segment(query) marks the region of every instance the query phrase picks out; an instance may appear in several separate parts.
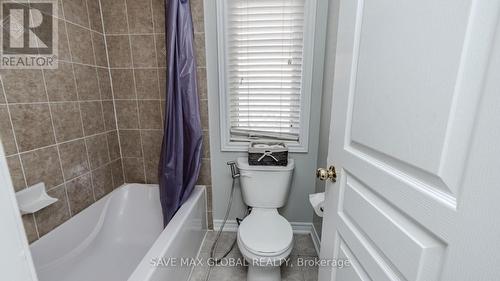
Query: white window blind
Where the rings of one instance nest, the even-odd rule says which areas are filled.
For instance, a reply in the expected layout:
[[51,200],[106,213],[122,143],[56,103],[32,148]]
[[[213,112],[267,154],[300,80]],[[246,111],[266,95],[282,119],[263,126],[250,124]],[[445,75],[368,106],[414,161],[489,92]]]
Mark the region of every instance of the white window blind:
[[226,59],[226,88],[228,92],[228,103],[227,110],[230,126],[230,140],[243,141],[254,138],[299,141],[300,129],[304,39],[304,0],[227,0],[225,25]]

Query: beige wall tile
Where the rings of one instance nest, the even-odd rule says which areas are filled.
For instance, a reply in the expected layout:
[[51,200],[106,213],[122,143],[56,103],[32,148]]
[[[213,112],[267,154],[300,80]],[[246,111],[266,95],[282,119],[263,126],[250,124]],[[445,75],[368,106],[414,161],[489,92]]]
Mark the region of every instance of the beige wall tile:
[[113,190],[112,172],[111,167],[110,165],[105,165],[92,172],[92,182],[96,199],[97,200],[101,198]]
[[157,66],[160,67],[166,67],[167,62],[166,55],[166,51],[167,53],[166,47],[165,34],[155,34],[155,39],[157,58]]
[[0,105],[0,139],[3,145],[6,155],[11,155],[17,153],[17,148],[12,127],[7,105]]
[[3,81],[2,81],[3,79],[1,73],[0,74],[0,104],[5,104],[7,103],[4,91],[3,90]]
[[121,34],[128,33],[127,23],[126,19],[126,15],[125,0],[115,0],[111,1],[101,1],[102,13],[103,14],[104,28],[106,34]]
[[113,161],[120,158],[120,148],[118,139],[118,135],[117,131],[107,132],[107,134],[108,148],[110,156],[110,160]]
[[116,128],[116,124],[114,106],[113,101],[103,101],[102,104],[103,108],[103,112],[105,128],[106,131],[113,130],[117,129]]
[[142,33],[152,33],[153,29],[151,1],[126,0],[127,9],[129,26],[129,32],[137,34]]
[[200,172],[198,179],[197,184],[204,185],[211,185],[211,176],[210,159],[202,159],[202,164]]
[[132,101],[118,100],[115,101],[116,111],[116,115],[119,129],[139,129],[138,116],[137,101]]
[[88,138],[85,140],[87,148],[89,160],[90,162],[90,166],[92,170],[96,169],[109,162],[110,161],[109,156],[106,134],[100,134]]
[[68,141],[73,139],[83,137],[83,130],[79,107],[78,102],[64,102],[62,103],[54,103],[50,105],[52,113],[53,123],[57,141],[60,142]]
[[119,159],[114,161],[111,163],[112,174],[113,180],[113,188],[116,188],[120,186],[124,183],[123,172],[122,161],[123,160]]
[[71,210],[73,216],[80,212],[89,206],[94,202],[94,197],[92,185],[91,174],[87,173],[66,183],[66,186],[69,203]]
[[202,157],[205,158],[210,158],[210,142],[209,131],[207,130],[203,130],[203,144],[202,148],[203,150]]
[[161,146],[162,142],[163,134],[161,130],[145,130],[141,132],[142,142],[144,154],[144,159],[146,175],[146,183],[154,184],[158,184],[158,166],[160,158]]
[[202,67],[198,67],[197,70],[197,92],[199,99],[207,99],[207,83],[206,68]]
[[146,183],[149,184],[157,184],[159,183],[158,172],[158,167],[159,163],[160,162],[149,159],[145,159],[144,161],[145,163]]
[[131,67],[132,65],[129,37],[128,35],[119,35],[115,36],[106,36],[107,44],[108,48],[109,62],[110,67]]
[[109,74],[109,69],[107,68],[97,68],[98,77],[101,96],[102,100],[112,100],[113,96],[111,88],[111,84]]
[[164,0],[152,0],[153,12],[153,16],[154,26],[155,32],[165,32],[165,12],[164,14],[165,8],[165,4]]
[[77,101],[77,96],[75,82],[72,65],[68,63],[62,62],[58,62],[58,68],[54,69],[43,69],[49,101]]
[[54,137],[54,133],[50,116],[49,108],[48,104],[20,104],[16,105],[10,105],[10,110],[14,128],[14,130],[20,152],[26,151],[50,145],[55,143]]
[[142,157],[142,149],[141,144],[140,131],[138,130],[120,130],[119,133],[120,141],[122,152],[123,157]]
[[162,117],[161,113],[160,102],[156,101],[145,100],[143,101],[138,101],[139,110],[140,124],[140,129],[162,129]]
[[141,158],[123,158],[123,165],[125,177],[125,182],[130,183],[144,183],[145,181],[144,168],[143,159]]
[[136,96],[134,83],[133,70],[131,69],[111,69],[111,73],[112,77],[114,98],[117,99],[136,99]]
[[194,31],[197,32],[204,32],[204,15],[203,0],[191,0],[190,2],[191,8],[191,12],[193,21]]
[[100,101],[93,101],[89,102],[80,102],[80,106],[82,117],[84,132],[86,136],[92,135],[104,132],[104,122],[102,109],[102,105]]
[[104,67],[108,67],[108,65],[106,51],[104,39],[104,36],[96,32],[91,33],[93,45],[95,58],[96,62],[96,65]]
[[26,188],[26,185],[24,176],[19,155],[14,155],[6,158],[12,182],[13,185],[16,192],[25,188]]
[[69,21],[80,25],[85,27],[89,27],[89,23],[87,10],[86,1],[84,0],[62,0],[64,12],[65,19]]
[[99,4],[99,0],[87,0],[87,4],[90,21],[90,28],[93,30],[98,32],[103,33],[103,31],[101,15]]
[[56,146],[52,146],[21,154],[21,160],[24,170],[28,186],[30,186],[40,182],[44,182],[47,189],[57,186],[63,183],[63,175],[61,169],[58,152]]
[[202,129],[208,129],[209,126],[208,121],[208,100],[200,100],[199,103],[200,109],[201,123]]
[[29,215],[23,215],[22,218],[23,223],[24,227],[28,240],[29,243],[31,243],[37,240],[38,239],[38,235],[36,231],[36,229],[34,217],[32,214],[27,214]]
[[64,143],[59,145],[59,149],[63,172],[64,178],[67,180],[69,180],[84,174],[90,171],[90,165],[87,156],[87,152],[84,140],[81,139],[73,141]]
[[73,66],[74,68],[76,80],[78,95],[79,100],[100,100],[100,95],[96,68],[92,66],[88,66],[84,65],[74,64]]
[[167,83],[167,69],[163,68],[159,68],[158,71],[159,82],[160,90],[160,99],[166,99]]
[[91,35],[89,30],[75,25],[70,23],[66,24],[69,41],[70,50],[72,57],[72,61],[75,62],[92,65],[95,65],[95,62],[92,45]]
[[163,132],[160,130],[145,130],[141,131],[141,137],[145,159],[150,159],[154,161],[158,161],[160,156],[162,142],[163,136]]
[[206,34],[202,33],[195,33],[194,35],[195,47],[196,59],[197,63],[197,67],[205,67],[206,65],[205,43],[204,35]]
[[155,44],[153,35],[131,35],[131,46],[132,50],[133,62],[134,67],[155,67],[156,63]]
[[159,99],[159,86],[157,74],[157,69],[135,69],[134,72],[136,84],[137,92],[137,99]]
[[51,196],[59,199],[58,201],[51,205],[35,213],[36,222],[40,236],[42,236],[46,234],[70,218],[70,213],[69,211],[67,198],[64,185],[62,185],[47,192]]
[[71,57],[70,56],[68,39],[66,29],[66,25],[64,20],[59,19],[57,20],[58,28],[58,60],[71,61]]
[[12,69],[8,70],[1,70],[0,74],[2,75],[6,98],[9,103],[43,102],[47,101],[47,95],[44,88],[42,71],[33,69]]

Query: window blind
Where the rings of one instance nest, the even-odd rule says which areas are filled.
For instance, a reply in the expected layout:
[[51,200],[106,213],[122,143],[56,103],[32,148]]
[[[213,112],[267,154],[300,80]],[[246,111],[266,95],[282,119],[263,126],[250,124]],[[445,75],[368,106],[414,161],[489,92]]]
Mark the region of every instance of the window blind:
[[278,139],[292,141],[299,141],[300,130],[302,79],[303,62],[304,0],[228,0],[226,14],[226,76],[227,89],[229,93],[228,110],[231,140],[241,141],[256,138],[263,139]]

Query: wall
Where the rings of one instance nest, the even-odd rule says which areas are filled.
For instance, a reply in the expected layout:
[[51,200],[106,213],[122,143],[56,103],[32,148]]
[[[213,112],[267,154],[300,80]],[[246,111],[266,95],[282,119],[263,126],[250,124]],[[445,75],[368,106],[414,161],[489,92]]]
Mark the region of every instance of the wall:
[[[231,187],[231,178],[226,162],[246,154],[242,153],[221,151],[219,124],[219,94],[217,56],[216,10],[215,1],[205,1],[205,22],[207,57],[208,95],[209,105],[210,134],[211,144],[210,142],[213,194],[213,204],[214,220],[221,220],[225,213]],[[308,194],[313,193],[315,189],[314,181],[318,150],[319,126],[311,125],[309,135],[309,149],[307,153],[292,153],[290,157],[295,160],[296,166],[290,196],[286,206],[280,211],[289,221],[311,223],[313,218],[312,209],[308,203]],[[315,46],[313,74],[313,87],[312,91],[310,124],[320,124],[320,114],[321,100],[324,52],[324,38],[326,31],[326,8],[329,1],[321,0],[318,3],[315,39]],[[230,218],[241,217],[244,212],[244,205],[242,201],[239,187],[237,186]]]
[[[157,172],[163,134],[163,119],[165,108],[167,74],[165,36],[165,5],[164,0],[115,0],[111,1],[101,1],[104,26],[104,30],[109,58],[121,150],[122,152],[125,182],[144,183],[158,183]],[[208,120],[203,20],[203,0],[190,0],[191,4],[197,65],[197,86],[200,105],[200,114],[204,136],[202,166],[197,184],[207,185],[207,214],[208,226],[211,227],[211,186]]]
[[[45,182],[50,195],[60,199],[57,203],[32,215],[22,216],[29,242],[33,242],[125,182],[144,183],[158,183],[157,171],[163,132],[163,122],[166,86],[165,9],[164,0],[118,0],[110,1],[88,0],[62,0],[57,17],[59,32],[59,68],[54,70],[2,70],[0,74],[3,82],[0,98],[0,137],[5,147],[11,175],[16,191],[41,181]],[[204,149],[201,172],[198,183],[207,185],[208,197],[207,224],[212,228],[210,158],[208,132],[208,117],[202,0],[191,0],[197,61],[198,90],[204,139]]]
[[45,182],[49,195],[60,199],[57,203],[34,214],[22,216],[28,240],[32,242],[44,235],[124,182],[117,130],[114,119],[112,95],[98,0],[78,1],[70,1],[64,0],[57,19],[59,36],[59,69],[1,70],[2,89],[0,96],[0,136],[6,151],[7,159],[13,183],[16,191],[39,182]]
[[105,35],[112,81],[113,94],[115,102],[117,123],[121,148],[125,178],[125,182],[144,183],[158,183],[157,170],[163,133],[163,114],[165,99],[166,74],[164,12],[164,0],[143,1],[139,0],[114,0],[112,1],[101,1]]
[[194,29],[194,35],[196,51],[197,67],[197,83],[200,106],[200,114],[203,133],[203,145],[202,166],[198,181],[198,184],[205,185],[207,189],[207,224],[209,229],[213,229],[212,196],[212,175],[211,164],[210,143],[209,116],[207,88],[207,62],[205,50],[204,8],[204,0],[190,0]]
[[[328,149],[330,144],[329,140],[331,120],[331,110],[333,94],[333,80],[335,64],[336,45],[337,41],[338,17],[339,0],[335,0],[329,2],[327,19],[328,17],[325,53],[325,61],[323,75],[322,102],[321,109],[319,143],[317,161],[317,167],[327,167],[334,163],[327,163]],[[322,228],[322,218],[318,217],[313,211],[313,224],[317,234],[321,236]],[[325,188],[325,183],[316,179],[315,192],[324,192]]]

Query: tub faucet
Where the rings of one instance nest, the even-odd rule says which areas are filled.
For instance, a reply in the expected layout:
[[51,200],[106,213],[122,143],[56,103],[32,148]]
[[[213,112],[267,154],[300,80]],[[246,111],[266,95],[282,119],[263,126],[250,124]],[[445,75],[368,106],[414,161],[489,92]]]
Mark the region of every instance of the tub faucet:
[[235,161],[229,161],[228,160],[227,165],[229,165],[231,170],[231,175],[233,179],[240,177],[240,174],[239,170]]

